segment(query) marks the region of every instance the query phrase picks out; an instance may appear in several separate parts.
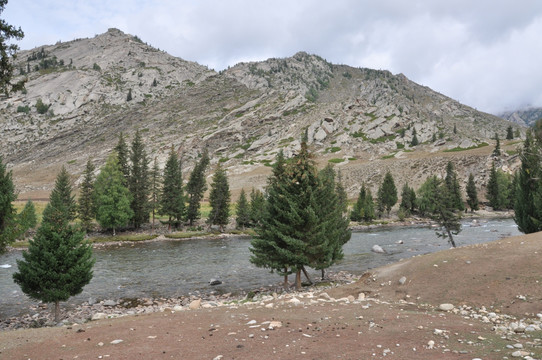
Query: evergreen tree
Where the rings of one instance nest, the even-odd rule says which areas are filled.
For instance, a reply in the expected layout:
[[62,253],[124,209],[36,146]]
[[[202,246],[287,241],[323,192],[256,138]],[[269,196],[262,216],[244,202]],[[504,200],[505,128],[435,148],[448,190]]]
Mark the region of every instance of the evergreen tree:
[[161,176],[160,167],[159,169],[157,158],[155,158],[153,164],[150,175],[150,192],[149,205],[151,209],[152,215],[152,227],[154,230],[155,220],[155,214],[159,211],[160,207],[160,203],[161,181],[162,181]]
[[37,217],[35,208],[34,203],[30,200],[28,200],[20,214],[18,214],[18,220],[20,233],[23,234],[27,231],[36,227],[37,225]]
[[495,209],[499,208],[498,192],[499,192],[497,177],[497,173],[495,163],[493,161],[489,178],[486,189],[486,196],[489,202],[489,205]]
[[114,149],[117,154],[118,163],[123,176],[125,186],[128,186],[129,181],[130,177],[130,166],[128,161],[129,159],[129,149],[124,137],[122,131],[119,135],[118,142]]
[[439,237],[448,238],[448,240],[453,247],[457,247],[452,236],[461,232],[460,214],[454,206],[453,197],[445,183],[435,176],[431,176],[421,186],[417,197],[418,207],[419,211],[424,215],[429,217],[440,225],[440,229],[436,232]]
[[72,193],[72,188],[69,174],[63,165],[55,181],[55,186],[51,193],[50,198],[58,198],[61,203],[63,208],[66,213],[66,218],[68,221],[72,221],[76,218],[77,212],[77,204],[75,200],[75,196]]
[[182,183],[182,174],[179,161],[176,153],[173,147],[172,147],[164,169],[162,192],[160,198],[160,214],[169,216],[168,223],[170,229],[173,222],[176,227],[180,224],[185,214],[185,198]]
[[149,199],[150,188],[148,163],[149,163],[146,152],[139,130],[137,130],[132,143],[131,156],[131,165],[129,181],[129,187],[132,197],[131,207],[134,215],[132,220],[135,228],[139,228],[143,224],[148,222],[150,210]]
[[474,181],[474,177],[472,173],[469,176],[467,185],[466,189],[467,195],[467,202],[470,208],[471,208],[471,212],[475,211],[479,209],[479,203],[476,186]]
[[338,206],[341,210],[343,214],[347,214],[348,210],[348,197],[345,189],[342,183],[342,176],[340,171],[339,170],[336,185],[336,192],[338,199]]
[[108,229],[112,229],[114,236],[118,228],[126,226],[133,217],[133,212],[130,206],[131,200],[131,195],[129,190],[124,183],[123,176],[118,162],[116,153],[112,153],[108,158],[106,163],[97,177],[95,184],[95,197],[94,201],[96,209],[96,219],[102,228]]
[[205,173],[210,161],[207,150],[205,150],[200,159],[196,164],[190,175],[186,188],[188,199],[188,207],[186,215],[186,218],[189,222],[190,226],[192,226],[195,220],[199,219],[201,215],[200,212],[200,203],[207,188]]
[[92,230],[92,222],[95,216],[94,212],[95,208],[94,203],[94,172],[95,168],[90,159],[87,162],[85,169],[83,173],[83,181],[81,185],[81,189],[78,204],[78,208],[79,218],[81,222],[83,230],[87,232]]
[[417,133],[415,128],[413,128],[412,133],[412,137],[411,144],[409,144],[413,147],[417,146],[419,143],[419,141],[417,137]]
[[370,191],[370,189],[366,188],[365,184],[362,184],[356,203],[354,205],[350,215],[350,220],[359,222],[362,221],[370,222],[376,218],[375,213],[374,204],[374,200]]
[[[6,166],[4,165],[2,156],[0,154],[0,255],[5,251],[7,245],[14,241],[17,234],[16,217],[16,212],[12,203],[16,200],[17,196],[15,193],[15,188],[12,179],[12,171],[7,171]],[[0,3],[0,10],[2,9],[1,2]]]
[[209,197],[209,201],[211,208],[208,220],[208,225],[219,225],[222,232],[224,231],[224,227],[228,224],[229,220],[230,191],[226,172],[219,163],[213,177]]
[[506,139],[508,140],[512,140],[514,138],[513,129],[511,125],[509,127],[508,125]]
[[486,191],[486,196],[488,200],[490,206],[495,210],[502,210],[510,208],[510,198],[509,194],[510,190],[510,181],[509,177],[505,173],[500,170],[496,170],[495,163],[493,163],[490,173]]
[[[16,57],[16,53],[19,48],[16,44],[10,43],[10,39],[21,40],[24,36],[24,34],[20,27],[18,29],[13,26],[8,24],[5,20],[1,19],[0,22],[0,91],[8,96],[10,91],[21,89],[25,82],[14,85],[10,83],[13,76],[14,68],[14,60]],[[0,14],[3,12],[8,0],[0,0]]]
[[402,189],[401,195],[401,199],[400,208],[401,209],[408,215],[414,212],[415,208],[416,200],[416,196],[415,192],[413,188],[409,187],[408,183],[405,183]]
[[[521,154],[521,166],[516,175],[514,210],[515,214],[514,218],[519,230],[526,234],[535,232],[542,231],[542,184],[540,180],[542,175],[541,165],[542,161],[542,144],[541,139],[535,136],[536,132],[528,130]],[[536,124],[542,124],[541,119]]]
[[130,88],[127,95],[126,101],[128,102],[132,100],[132,89]]
[[70,212],[64,197],[66,189],[58,186],[64,184],[62,172],[58,177],[53,191],[50,196],[50,201],[43,213],[43,219],[34,239],[30,240],[28,250],[23,253],[23,260],[17,260],[18,272],[13,274],[14,281],[20,286],[23,292],[33,299],[55,304],[55,321],[58,322],[60,314],[59,302],[68,300],[72,296],[81,293],[84,286],[89,283],[93,275],[92,270],[94,263],[91,245],[84,238],[84,233],[70,224]]
[[501,154],[500,143],[500,139],[498,133],[495,133],[496,145],[494,150],[493,153],[496,156],[500,156]]
[[265,198],[263,194],[260,190],[255,190],[253,187],[250,196],[250,220],[252,225],[257,226],[261,225],[261,219],[262,219],[265,206]]
[[378,209],[380,213],[386,210],[388,217],[392,207],[397,203],[397,190],[394,181],[393,177],[389,171],[388,171],[385,176],[383,181],[378,191],[378,202],[379,206]]
[[250,206],[247,199],[244,189],[242,189],[236,206],[236,223],[238,228],[244,229],[249,226],[251,222],[250,219]]
[[374,206],[374,200],[370,188],[366,189],[365,201],[363,202],[363,206],[362,219],[367,222],[370,222],[377,218],[376,217]]
[[461,193],[459,182],[452,162],[449,161],[446,169],[445,184],[447,188],[449,194],[451,198],[452,206],[456,209],[460,211],[464,211],[464,206]]

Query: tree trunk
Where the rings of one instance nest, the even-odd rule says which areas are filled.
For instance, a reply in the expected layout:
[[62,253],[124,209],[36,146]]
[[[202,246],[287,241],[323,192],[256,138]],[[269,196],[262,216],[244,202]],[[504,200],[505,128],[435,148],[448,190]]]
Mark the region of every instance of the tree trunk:
[[325,269],[321,269],[321,280],[324,280],[325,278]]
[[113,227],[113,236],[117,235],[116,234],[115,231],[115,227]]
[[170,215],[168,221],[168,232],[171,232],[171,223],[172,219]]
[[305,276],[311,285],[313,284],[313,283],[308,274],[304,266],[301,267],[303,268],[301,268]]
[[296,291],[299,291],[301,288],[301,269],[299,269],[296,271],[296,275],[295,286]]
[[449,241],[453,248],[454,247],[455,249],[456,245],[455,242],[450,231],[450,230],[447,229],[447,232],[449,237]]
[[284,289],[287,290],[289,286],[287,267],[285,267],[284,270]]
[[58,323],[60,320],[60,310],[59,301],[56,301],[55,304],[55,323]]
[[151,228],[154,233],[155,217],[155,211],[153,208],[152,215],[152,226]]

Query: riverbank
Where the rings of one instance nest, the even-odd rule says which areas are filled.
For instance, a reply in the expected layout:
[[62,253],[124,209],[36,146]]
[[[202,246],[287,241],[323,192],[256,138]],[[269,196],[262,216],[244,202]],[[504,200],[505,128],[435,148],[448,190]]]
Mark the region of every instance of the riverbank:
[[216,359],[292,358],[325,359],[335,358],[412,359],[542,359],[541,309],[542,287],[540,280],[539,252],[542,247],[542,233],[499,239],[490,243],[459,247],[408,259],[376,269],[357,279],[324,289],[312,288],[300,293],[258,293],[249,301],[212,299],[189,298],[177,310],[173,304],[159,304],[160,300],[143,306],[163,309],[148,314],[144,313],[110,319],[104,318],[77,325],[67,323],[59,327],[0,332],[0,358],[86,358],[145,359],[171,358]]

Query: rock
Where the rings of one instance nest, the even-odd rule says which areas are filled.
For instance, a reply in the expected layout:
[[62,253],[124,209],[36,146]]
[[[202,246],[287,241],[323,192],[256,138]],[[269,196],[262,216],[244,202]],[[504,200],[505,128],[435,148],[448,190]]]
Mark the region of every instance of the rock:
[[103,303],[104,306],[116,306],[117,304],[118,303],[114,300],[105,300]]
[[268,329],[272,330],[274,329],[281,328],[282,326],[282,322],[280,321],[271,321],[268,326]]
[[371,249],[372,252],[379,253],[385,253],[385,251],[381,246],[377,245],[373,245],[373,247]]
[[253,325],[257,323],[257,321],[255,320],[250,320],[250,321],[245,324],[248,325]]
[[180,305],[176,305],[173,307],[173,311],[177,312],[182,311],[185,309]]
[[107,314],[99,312],[100,313],[94,313],[96,314],[92,315],[91,320],[93,321],[98,320],[105,319],[109,316]]
[[407,279],[406,278],[404,275],[403,278],[402,276],[399,280],[399,284],[401,285],[404,285],[405,284]]
[[318,296],[322,298],[323,298],[327,300],[331,300],[331,297],[325,292],[322,293]]
[[265,307],[266,308],[268,308],[269,309],[274,307],[274,304],[272,303],[268,303],[270,304],[266,304]]
[[514,352],[510,355],[513,357],[524,357],[530,355],[530,353],[526,351],[520,350]]
[[452,304],[446,303],[442,303],[444,304],[440,304],[438,309],[441,311],[450,311],[454,309],[454,305]]
[[294,297],[295,298],[290,299],[288,302],[293,304],[296,305],[300,304],[301,302],[300,300]]
[[365,293],[361,292],[362,293],[359,293],[358,297],[358,301],[362,301],[365,300],[366,296]]
[[91,306],[95,304],[96,304],[96,299],[92,298],[89,298],[88,301],[88,305]]
[[354,302],[355,300],[354,296],[350,295],[347,297],[347,298],[350,303]]
[[192,310],[196,310],[196,309],[200,308],[201,304],[201,298],[194,300],[189,304],[189,309]]
[[222,281],[213,278],[213,280],[212,278],[209,282],[209,285],[213,286],[222,284]]
[[213,360],[221,360],[223,357],[223,355],[219,355],[215,357],[214,356]]
[[121,339],[117,339],[112,341],[111,340],[110,344],[115,345],[120,343],[124,341]]

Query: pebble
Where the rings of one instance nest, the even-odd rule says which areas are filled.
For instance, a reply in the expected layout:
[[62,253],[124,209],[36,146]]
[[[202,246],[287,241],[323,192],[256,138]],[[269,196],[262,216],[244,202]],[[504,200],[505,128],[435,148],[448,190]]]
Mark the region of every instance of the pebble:
[[444,311],[450,311],[454,309],[454,304],[444,303],[439,305],[439,310]]
[[403,278],[402,276],[399,280],[399,284],[401,285],[404,285],[405,284],[407,279],[406,278],[404,275]]
[[112,341],[111,340],[110,344],[115,345],[123,342],[123,340],[121,339],[117,339]]

